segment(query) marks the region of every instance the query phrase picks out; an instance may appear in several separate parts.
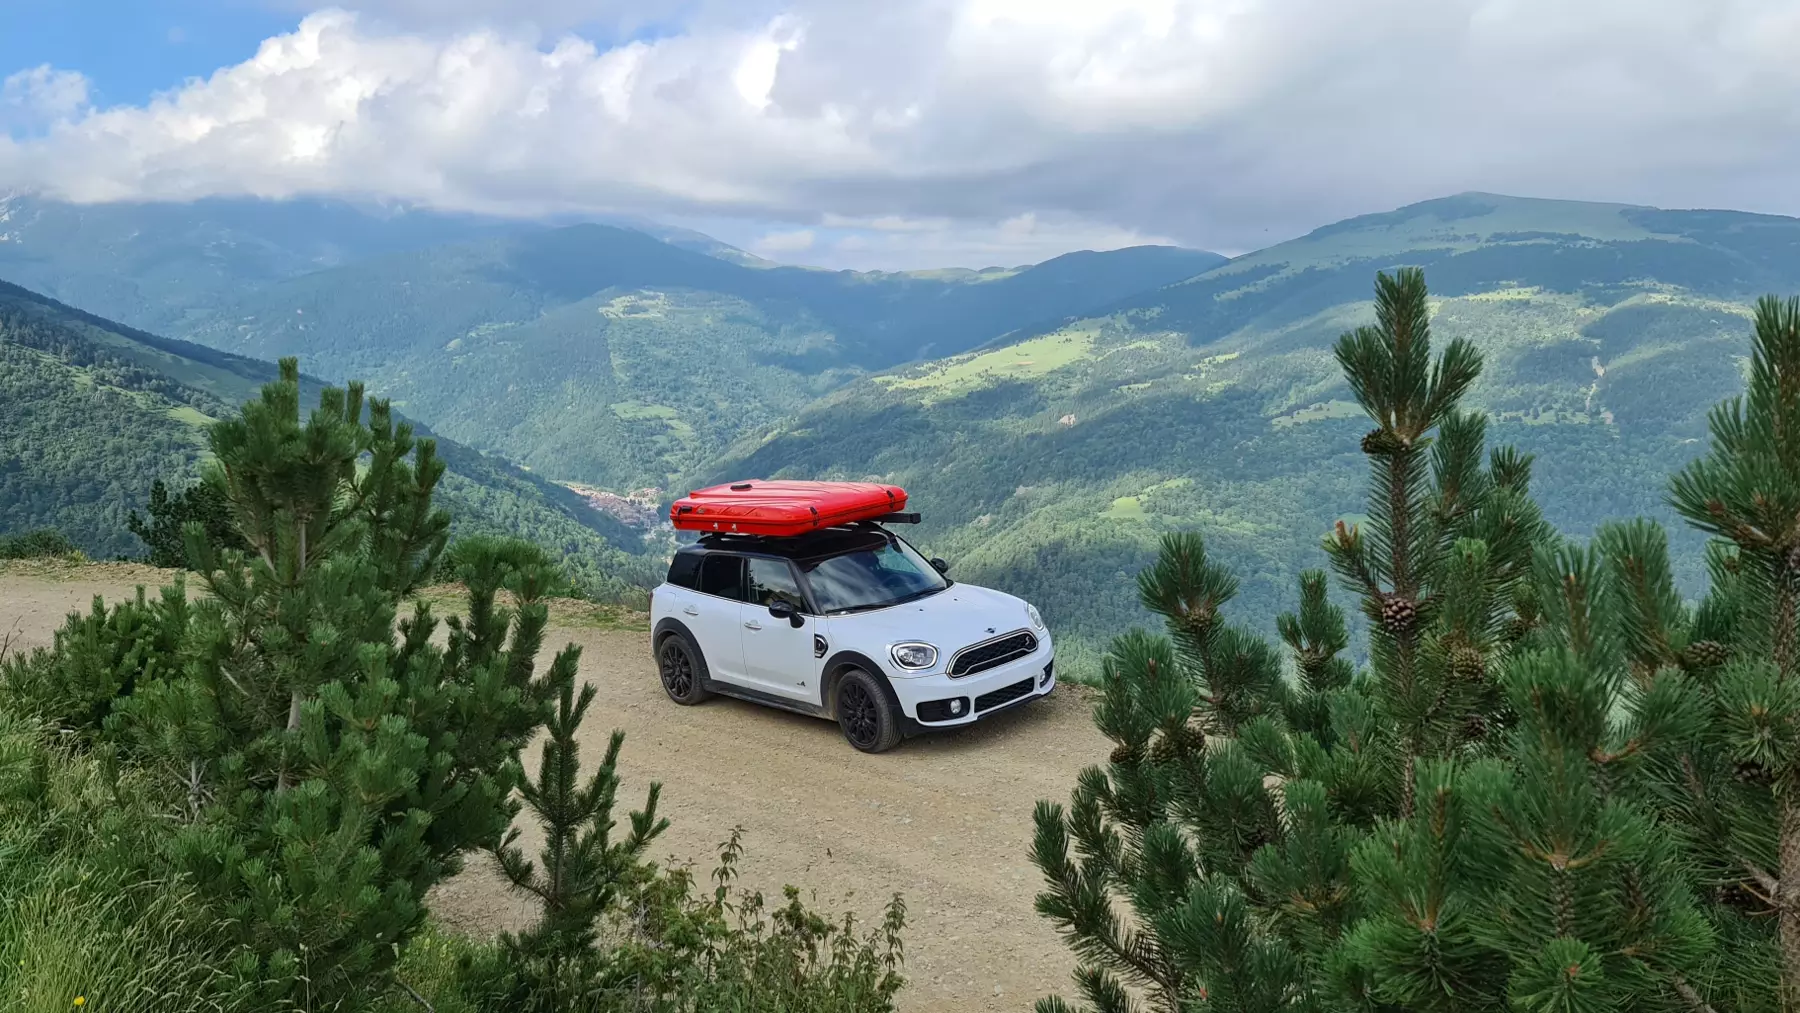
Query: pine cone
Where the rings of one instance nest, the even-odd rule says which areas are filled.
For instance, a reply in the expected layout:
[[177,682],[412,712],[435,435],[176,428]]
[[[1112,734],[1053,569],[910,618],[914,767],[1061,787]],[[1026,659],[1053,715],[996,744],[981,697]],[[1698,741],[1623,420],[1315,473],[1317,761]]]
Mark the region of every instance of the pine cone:
[[1204,747],[1204,733],[1191,725],[1184,725],[1161,736],[1151,750],[1151,761],[1160,764],[1166,764],[1186,758]]
[[1410,630],[1417,617],[1417,608],[1412,602],[1402,597],[1389,595],[1383,598],[1381,610],[1381,621],[1383,626],[1390,634],[1399,635]]
[[1734,779],[1740,782],[1764,786],[1772,784],[1773,779],[1768,769],[1759,763],[1738,761],[1734,766]]
[[1152,747],[1150,751],[1150,758],[1153,764],[1166,765],[1178,759],[1178,746],[1166,735],[1159,738]]
[[1480,713],[1471,713],[1465,718],[1463,732],[1466,741],[1477,741],[1485,739],[1488,733],[1489,725],[1488,719]]
[[1711,668],[1725,664],[1730,658],[1730,649],[1725,645],[1709,639],[1691,643],[1684,652],[1682,659],[1688,668]]
[[1364,453],[1373,456],[1386,456],[1395,453],[1404,447],[1404,443],[1387,428],[1378,428],[1365,434],[1361,441],[1361,447]]
[[1481,651],[1476,648],[1468,646],[1461,646],[1450,651],[1449,664],[1451,674],[1460,680],[1473,682],[1482,680],[1485,675],[1485,658]]
[[1141,760],[1141,751],[1134,747],[1127,744],[1121,744],[1114,749],[1110,755],[1110,763],[1117,765],[1134,765]]
[[1520,616],[1515,616],[1507,622],[1503,636],[1510,643],[1516,643],[1524,639],[1529,633],[1533,627],[1533,623]]

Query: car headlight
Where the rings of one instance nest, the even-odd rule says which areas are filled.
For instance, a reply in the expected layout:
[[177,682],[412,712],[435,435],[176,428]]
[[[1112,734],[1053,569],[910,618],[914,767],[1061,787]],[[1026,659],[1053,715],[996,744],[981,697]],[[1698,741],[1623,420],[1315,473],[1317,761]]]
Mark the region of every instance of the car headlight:
[[891,649],[891,656],[896,665],[905,670],[916,671],[927,669],[933,666],[937,660],[938,652],[936,647],[927,643],[909,642],[894,645]]
[[1042,617],[1036,606],[1028,603],[1027,608],[1028,616],[1033,626],[1040,631],[1045,629],[1045,625]]

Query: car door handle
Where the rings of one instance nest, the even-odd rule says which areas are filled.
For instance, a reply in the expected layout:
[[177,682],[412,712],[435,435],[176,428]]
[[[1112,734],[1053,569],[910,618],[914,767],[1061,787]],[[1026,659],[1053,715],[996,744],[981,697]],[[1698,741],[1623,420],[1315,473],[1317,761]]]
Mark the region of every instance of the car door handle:
[[699,615],[700,610],[695,606],[691,605],[687,605],[684,609],[685,614],[692,616]]
[[748,621],[743,624],[746,629],[754,630],[758,630],[762,629],[760,623],[755,621]]

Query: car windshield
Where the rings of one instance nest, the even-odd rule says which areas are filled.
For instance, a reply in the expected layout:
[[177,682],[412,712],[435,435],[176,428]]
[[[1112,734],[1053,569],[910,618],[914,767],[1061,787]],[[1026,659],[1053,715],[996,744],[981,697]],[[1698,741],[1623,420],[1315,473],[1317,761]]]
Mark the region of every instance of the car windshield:
[[948,583],[931,565],[906,543],[894,538],[877,546],[804,563],[810,585],[820,609],[827,614],[876,608],[924,597],[948,587]]

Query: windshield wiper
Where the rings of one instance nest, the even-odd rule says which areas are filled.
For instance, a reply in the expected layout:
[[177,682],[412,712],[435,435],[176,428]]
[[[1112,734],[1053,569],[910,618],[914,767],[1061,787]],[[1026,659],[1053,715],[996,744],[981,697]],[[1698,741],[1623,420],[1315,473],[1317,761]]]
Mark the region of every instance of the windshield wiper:
[[844,607],[828,611],[826,615],[841,615],[890,607],[916,600],[940,592],[946,588],[925,588],[893,599]]
[[830,610],[826,614],[832,616],[844,615],[886,607],[894,603],[884,602],[871,603],[856,605]]
[[896,605],[912,601],[938,593],[946,588],[925,588],[892,600],[887,604]]
[[943,588],[928,588],[892,599],[883,601],[852,606],[832,611],[827,614],[838,615],[887,608],[910,602],[940,592]]

